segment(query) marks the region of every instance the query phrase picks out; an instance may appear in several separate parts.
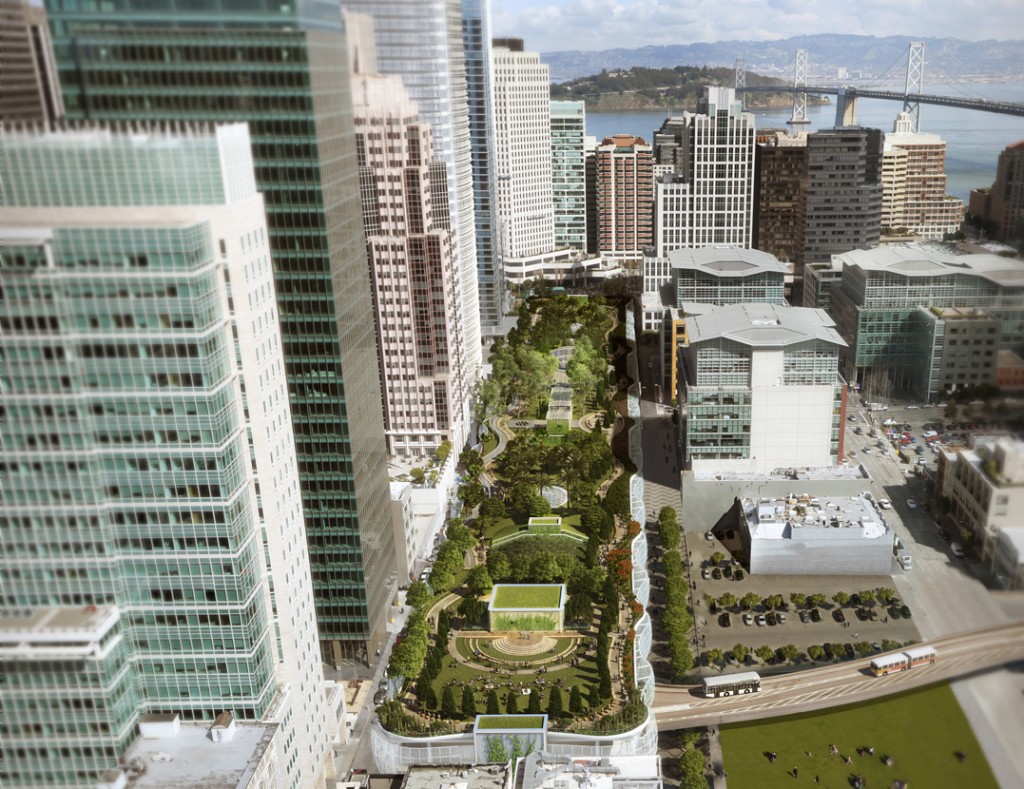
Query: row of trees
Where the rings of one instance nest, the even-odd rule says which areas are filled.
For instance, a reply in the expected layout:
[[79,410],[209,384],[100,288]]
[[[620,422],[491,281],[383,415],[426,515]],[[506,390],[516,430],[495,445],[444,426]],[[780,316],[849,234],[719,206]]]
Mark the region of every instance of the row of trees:
[[687,636],[693,625],[693,619],[687,603],[688,595],[687,581],[683,573],[681,554],[677,550],[664,554],[664,565],[666,604],[663,619],[663,626],[667,633],[670,655],[670,665],[675,675],[680,676],[687,674],[693,667],[693,657]]
[[[806,655],[812,661],[826,660],[825,645],[812,645],[807,647],[806,653],[793,644],[789,644],[776,648],[765,645],[754,648],[749,647],[741,643],[737,643],[727,652],[721,649],[710,649],[703,652],[706,665],[711,666],[725,663],[727,659],[743,664],[752,656],[764,663],[769,663],[774,661],[791,663]],[[865,640],[853,644],[855,652],[862,657],[874,652],[873,645]],[[889,651],[901,646],[900,642],[887,639],[880,643],[881,651]],[[840,654],[844,650],[838,645],[834,645],[833,654]]]
[[[729,591],[716,598],[707,595],[708,603],[714,602],[719,608],[730,610],[742,609],[750,612],[759,606],[768,611],[783,609],[788,607],[782,594],[775,594],[762,597],[757,592],[749,592],[740,599]],[[830,599],[839,606],[846,606],[851,603],[858,605],[870,605],[877,601],[888,605],[896,598],[895,590],[888,588],[862,590],[852,595],[842,591],[836,592]],[[790,594],[790,601],[796,610],[826,606],[828,598],[823,594],[806,594],[795,592]]]
[[443,594],[455,588],[465,564],[465,553],[476,545],[476,538],[460,517],[450,520],[446,528],[446,540],[439,548],[437,557],[431,569],[429,580],[431,588],[435,594]]
[[665,552],[663,560],[664,565],[666,604],[662,622],[668,636],[671,669],[678,676],[686,674],[693,668],[693,656],[689,646],[688,635],[693,626],[693,619],[688,606],[688,585],[683,572],[682,559],[679,550],[681,531],[675,510],[671,507],[664,507],[659,511],[658,522],[659,537]]

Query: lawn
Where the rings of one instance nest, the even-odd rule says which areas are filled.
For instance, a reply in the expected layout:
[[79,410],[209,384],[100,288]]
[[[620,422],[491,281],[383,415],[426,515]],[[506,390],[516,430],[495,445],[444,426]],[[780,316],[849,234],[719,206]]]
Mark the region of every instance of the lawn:
[[[943,684],[869,703],[838,708],[830,711],[720,727],[725,767],[730,789],[766,789],[795,786],[792,770],[797,767],[799,784],[812,784],[816,775],[820,778],[820,787],[850,787],[854,775],[864,776],[870,789],[887,788],[898,779],[908,782],[909,787],[999,789],[989,765],[949,685]],[[874,747],[874,755],[858,755],[857,748]],[[829,755],[829,744],[837,745],[838,756]],[[766,756],[768,752],[778,753],[773,765]],[[884,764],[886,755],[895,761],[891,768]],[[954,755],[958,751],[967,756],[962,761]],[[845,764],[847,754],[854,763]]]
[[[457,704],[461,702],[463,685],[469,684],[473,689],[478,712],[484,712],[490,686],[497,690],[503,710],[510,689],[518,694],[526,687],[540,692],[543,710],[547,708],[551,686],[561,680],[563,703],[567,710],[572,686],[579,685],[586,700],[590,686],[598,684],[598,673],[594,654],[581,655],[576,651],[581,663],[575,668],[568,662],[548,665],[542,676],[534,671],[511,674],[496,674],[489,670],[477,670],[468,667],[445,655],[441,672],[432,684],[439,700],[446,685],[452,685]],[[472,640],[458,638],[455,645],[462,656],[469,657],[472,653]],[[529,700],[527,696],[519,696],[519,710],[526,711]],[[510,660],[509,656],[503,655],[503,660]],[[579,649],[584,649],[581,642]]]
[[[526,533],[526,525],[516,523],[512,518],[504,517],[496,520],[495,526],[485,532],[485,538],[493,541],[521,531]],[[561,534],[586,539],[586,535],[579,530],[580,514],[562,515],[562,529]],[[556,535],[532,535],[536,536],[558,536]]]
[[560,606],[564,589],[563,585],[513,585],[499,584],[495,586],[491,601],[491,608],[506,609],[554,609]]
[[544,724],[543,716],[532,715],[509,716],[481,716],[477,721],[477,730],[527,729],[541,729]]

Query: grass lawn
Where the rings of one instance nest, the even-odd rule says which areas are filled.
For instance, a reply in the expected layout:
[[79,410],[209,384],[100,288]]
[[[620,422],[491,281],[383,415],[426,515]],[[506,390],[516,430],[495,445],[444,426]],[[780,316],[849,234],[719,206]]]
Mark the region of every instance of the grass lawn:
[[485,439],[482,454],[486,455],[493,451],[497,448],[499,441],[497,434],[492,430],[488,429],[486,438]]
[[526,729],[539,729],[543,727],[544,717],[535,715],[509,716],[481,716],[477,723],[477,730]]
[[[510,518],[506,517],[497,520],[493,528],[486,531],[485,538],[493,540],[513,534],[519,531],[525,531],[525,524],[517,524]],[[586,539],[586,535],[579,531],[580,514],[562,515],[562,533],[580,537]],[[557,535],[533,535],[537,536],[559,536]]]
[[541,608],[550,609],[558,608],[561,602],[563,590],[562,585],[510,585],[501,584],[495,585],[491,601],[491,608],[512,609],[537,609]]
[[[467,667],[448,656],[444,658],[442,670],[432,685],[440,701],[444,688],[452,684],[456,702],[461,706],[462,686],[468,684],[473,688],[478,713],[484,713],[486,706],[486,700],[489,690],[485,685],[492,685],[496,689],[503,709],[510,689],[518,693],[524,688],[531,688],[541,693],[542,709],[547,709],[550,687],[557,684],[559,679],[563,680],[562,691],[563,706],[567,709],[572,686],[579,685],[585,700],[590,686],[599,683],[595,657],[591,654],[581,658],[579,668],[574,668],[570,663],[550,664],[542,677],[535,673],[495,674],[489,671],[479,671]],[[459,653],[465,656],[472,655],[470,640],[458,638],[455,642]],[[528,696],[519,696],[519,709],[525,712],[529,701]],[[537,682],[541,678],[545,681],[543,686]],[[502,656],[507,661],[510,656]]]
[[[809,784],[819,775],[821,787],[850,787],[852,775],[864,776],[870,789],[885,789],[898,779],[908,782],[909,787],[999,789],[994,776],[950,686],[943,684],[869,703],[838,708],[830,711],[720,727],[725,766],[730,789],[767,789]],[[856,748],[875,747],[874,756],[859,756]],[[778,760],[772,765],[764,753],[776,751]],[[829,756],[829,744],[837,745],[839,756]],[[896,764],[888,768],[884,763],[885,756],[891,756]],[[956,750],[968,757],[962,762],[955,757]],[[794,767],[798,769],[798,783],[791,774]],[[845,764],[845,756],[850,755],[854,763]]]

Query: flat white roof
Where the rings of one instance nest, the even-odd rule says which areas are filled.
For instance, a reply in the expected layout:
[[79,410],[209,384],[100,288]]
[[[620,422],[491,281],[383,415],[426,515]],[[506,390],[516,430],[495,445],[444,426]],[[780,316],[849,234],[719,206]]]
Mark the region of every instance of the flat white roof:
[[143,774],[129,781],[128,786],[134,789],[234,789],[248,786],[257,766],[272,743],[278,728],[276,724],[246,724],[236,723],[234,737],[228,742],[214,743],[208,736],[208,724],[184,724],[176,736],[152,739],[138,738],[126,756],[126,761],[129,765],[133,759],[141,759],[147,769]]
[[892,532],[873,501],[864,496],[844,497],[823,496],[819,497],[795,494],[784,498],[743,498],[740,503],[742,514],[752,539],[786,539],[788,529],[791,537],[794,531],[811,529],[824,530],[847,530],[851,536],[857,534],[866,539],[878,539]]

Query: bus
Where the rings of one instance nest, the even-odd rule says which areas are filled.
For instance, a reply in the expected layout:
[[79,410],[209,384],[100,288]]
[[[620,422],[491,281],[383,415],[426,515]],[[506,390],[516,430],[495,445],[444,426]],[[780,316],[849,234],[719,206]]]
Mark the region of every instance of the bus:
[[733,674],[707,678],[703,680],[705,697],[713,698],[757,692],[761,690],[761,677],[755,672],[742,672]]
[[871,660],[870,670],[876,677],[885,676],[893,672],[909,670],[914,667],[934,663],[937,656],[936,650],[931,647],[916,647],[897,654],[882,656]]

